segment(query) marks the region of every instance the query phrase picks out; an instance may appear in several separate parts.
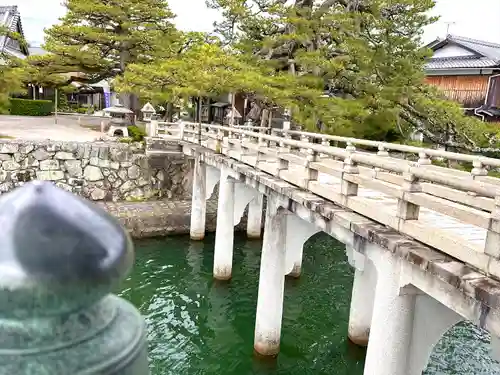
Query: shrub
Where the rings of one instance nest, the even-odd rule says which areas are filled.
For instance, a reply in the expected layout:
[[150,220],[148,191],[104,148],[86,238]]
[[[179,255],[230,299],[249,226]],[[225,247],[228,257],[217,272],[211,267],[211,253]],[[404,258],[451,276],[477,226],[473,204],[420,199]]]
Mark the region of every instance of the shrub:
[[32,100],[26,99],[10,98],[10,115],[29,116],[50,116],[53,110],[53,102],[48,100]]
[[88,108],[84,107],[80,107],[76,109],[76,113],[81,114],[85,114],[89,113],[89,112]]
[[138,126],[133,125],[127,127],[129,135],[133,142],[141,142],[143,141],[145,136],[147,135],[143,129],[138,127]]

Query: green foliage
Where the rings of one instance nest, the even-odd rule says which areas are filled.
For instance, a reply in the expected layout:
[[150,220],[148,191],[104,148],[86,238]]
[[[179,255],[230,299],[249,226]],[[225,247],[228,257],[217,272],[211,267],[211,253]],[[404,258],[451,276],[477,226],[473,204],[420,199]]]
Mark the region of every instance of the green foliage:
[[122,137],[124,138],[119,138],[119,143],[130,144],[134,142],[132,138],[128,137]]
[[53,102],[46,100],[33,100],[12,98],[10,100],[10,115],[29,116],[50,116],[53,110]]
[[[46,30],[46,43],[44,47],[50,54],[34,58],[32,62],[34,66],[56,73],[68,73],[70,80],[92,83],[122,75],[130,63],[142,62],[146,63],[154,58],[157,50],[162,50],[159,45],[166,42],[177,33],[170,20],[173,16],[168,7],[166,0],[124,0],[120,1],[96,0],[67,0],[64,4],[68,10],[60,23]],[[82,73],[76,76],[75,72]]]
[[487,153],[500,152],[500,129],[466,116],[458,104],[446,100],[440,92],[424,83],[424,64],[430,52],[422,48],[422,30],[436,20],[428,15],[434,4],[434,0],[374,0],[370,1],[330,0],[305,1],[261,0],[209,0],[208,5],[221,11],[223,18],[216,28],[221,40],[198,33],[177,33],[176,37],[158,45],[155,55],[148,62],[140,59],[130,62],[123,76],[116,80],[117,87],[124,92],[135,92],[154,102],[182,103],[186,98],[200,96],[215,97],[222,93],[241,92],[262,108],[278,108],[290,110],[294,122],[310,130],[368,139],[405,142],[416,132],[423,133],[427,142],[447,146],[453,150]]
[[142,142],[147,135],[145,131],[141,128],[137,126],[133,125],[134,126],[129,126],[127,127],[129,135],[129,137],[132,141],[133,142]]
[[[0,52],[0,113],[7,113],[10,103],[8,98],[12,95],[24,94],[25,90],[23,86],[23,70],[19,68],[21,60],[5,52]],[[15,33],[0,25],[0,36],[4,36],[18,41],[21,46],[25,46],[25,42],[19,33]]]
[[85,107],[79,107],[75,109],[75,112],[79,114],[88,114],[89,112],[89,108]]
[[[217,30],[234,51],[254,59],[259,63],[274,68],[276,72],[288,72],[296,78],[284,91],[284,95],[278,101],[273,98],[266,98],[279,105],[287,101],[295,121],[315,131],[320,122],[323,130],[334,134],[390,141],[408,138],[415,131],[422,132],[432,143],[475,152],[487,152],[486,148],[500,148],[499,130],[465,115],[460,106],[445,99],[440,92],[424,83],[424,64],[429,51],[421,48],[422,29],[437,20],[429,16],[429,11],[436,3],[432,0],[412,0],[332,1],[328,0],[287,2],[279,0],[209,0],[209,6],[221,10],[224,18],[217,26]],[[321,97],[323,87],[327,89],[329,97]],[[325,85],[318,88],[317,79]]]

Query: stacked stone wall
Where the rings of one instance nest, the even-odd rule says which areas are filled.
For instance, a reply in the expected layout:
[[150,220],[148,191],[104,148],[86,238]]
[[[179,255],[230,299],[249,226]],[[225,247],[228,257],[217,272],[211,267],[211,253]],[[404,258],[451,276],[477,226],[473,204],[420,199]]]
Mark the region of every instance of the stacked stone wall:
[[178,200],[189,199],[191,193],[192,175],[188,161],[182,157],[168,156],[153,160],[146,156],[142,145],[99,142],[88,143],[68,142],[52,142],[6,141],[0,141],[0,193],[8,192],[30,180],[43,180],[52,181],[59,187],[94,201],[133,201],[168,198]]

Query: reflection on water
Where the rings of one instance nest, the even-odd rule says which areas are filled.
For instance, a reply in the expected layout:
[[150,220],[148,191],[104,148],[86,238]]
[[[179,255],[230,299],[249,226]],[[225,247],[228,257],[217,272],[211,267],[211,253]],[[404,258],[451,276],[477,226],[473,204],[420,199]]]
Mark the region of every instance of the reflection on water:
[[[138,242],[137,247],[137,262],[133,273],[127,280],[121,295],[134,303],[146,317],[148,324],[152,375],[234,374],[239,375],[305,375],[309,374],[342,375],[362,375],[365,352],[349,343],[346,337],[352,278],[352,272],[347,263],[343,246],[326,235],[318,235],[307,243],[303,268],[304,274],[300,280],[286,280],[281,353],[276,361],[264,361],[253,356],[253,335],[257,296],[261,242],[236,237],[233,277],[230,283],[218,283],[212,280],[213,236],[203,243],[190,242],[186,236]],[[437,374],[469,375],[474,374],[498,374],[500,369],[488,358],[487,336],[467,325],[460,325],[437,346],[426,375]]]

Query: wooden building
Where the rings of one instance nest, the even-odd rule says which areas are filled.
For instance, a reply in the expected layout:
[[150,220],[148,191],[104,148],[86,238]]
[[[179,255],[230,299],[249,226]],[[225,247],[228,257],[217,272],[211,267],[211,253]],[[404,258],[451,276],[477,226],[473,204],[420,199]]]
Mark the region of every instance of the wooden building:
[[447,97],[462,104],[466,113],[480,117],[487,121],[500,122],[500,44],[493,43],[457,36],[450,35],[444,39],[438,39],[429,44],[428,48],[432,49],[433,55],[426,64],[426,78],[427,82],[440,88]]

